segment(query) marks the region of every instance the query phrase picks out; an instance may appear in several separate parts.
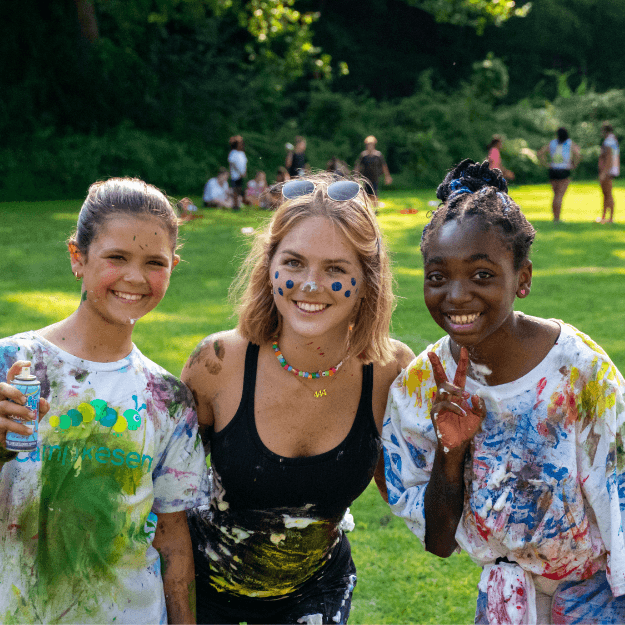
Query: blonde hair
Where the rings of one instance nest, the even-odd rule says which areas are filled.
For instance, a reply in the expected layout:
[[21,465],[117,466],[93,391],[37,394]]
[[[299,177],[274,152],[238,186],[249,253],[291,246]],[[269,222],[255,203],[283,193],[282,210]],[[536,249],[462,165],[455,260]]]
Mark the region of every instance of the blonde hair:
[[353,246],[363,271],[364,296],[354,310],[348,344],[348,354],[360,356],[364,362],[389,363],[394,357],[389,335],[389,329],[394,303],[390,262],[370,200],[362,187],[356,198],[346,201],[333,201],[327,197],[326,190],[330,183],[345,179],[326,174],[316,174],[306,178],[316,185],[312,194],[282,201],[265,229],[256,236],[251,250],[244,262],[231,289],[239,319],[237,328],[242,336],[251,342],[260,345],[267,342],[281,330],[282,319],[274,302],[270,277],[270,266],[280,242],[297,224],[310,217],[323,217],[332,222]]
[[369,136],[367,136],[364,141],[365,145],[369,143],[377,144],[377,140],[375,136],[371,135]]

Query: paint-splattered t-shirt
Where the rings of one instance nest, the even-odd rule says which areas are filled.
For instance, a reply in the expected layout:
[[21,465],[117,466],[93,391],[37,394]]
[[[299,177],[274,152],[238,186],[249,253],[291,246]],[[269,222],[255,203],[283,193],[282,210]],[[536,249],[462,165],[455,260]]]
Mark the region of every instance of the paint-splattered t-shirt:
[[[622,438],[625,431],[624,379],[603,350],[586,335],[560,321],[561,333],[555,345],[537,367],[515,382],[489,387],[467,377],[466,390],[484,398],[488,415],[476,436],[465,467],[465,498],[463,515],[456,532],[456,541],[479,565],[493,564],[500,556],[517,563],[527,572],[553,580],[582,580],[605,568],[614,597],[625,594],[625,544],[621,511],[625,503],[625,457]],[[437,440],[429,417],[436,387],[427,351],[437,353],[450,380],[454,378],[456,365],[450,351],[448,335],[419,355],[395,381],[390,393],[383,431],[387,486],[392,509],[423,542],[425,538],[424,496],[431,474]]]
[[66,353],[31,331],[0,341],[0,379],[5,379],[8,368],[17,360],[31,360],[31,371],[41,382],[41,395],[50,402],[50,410],[40,423],[38,450],[20,453],[16,459],[4,465],[0,473],[0,623],[167,623],[158,552],[152,547],[157,513],[175,512],[206,503],[207,476],[204,453],[197,434],[197,419],[191,394],[181,382],[141,354],[135,346],[127,358],[111,363],[88,362]]

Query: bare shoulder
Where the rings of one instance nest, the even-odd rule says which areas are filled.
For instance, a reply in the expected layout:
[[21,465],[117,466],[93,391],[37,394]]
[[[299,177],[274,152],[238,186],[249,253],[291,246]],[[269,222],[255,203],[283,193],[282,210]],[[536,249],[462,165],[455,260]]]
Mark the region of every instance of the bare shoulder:
[[235,330],[228,330],[208,335],[195,347],[183,369],[182,378],[194,376],[200,373],[203,375],[218,376],[223,372],[245,357],[245,352],[248,342]]
[[395,379],[408,364],[415,358],[415,354],[410,347],[398,340],[391,339],[394,355],[394,359],[385,365],[380,365],[377,367],[378,371],[378,376],[384,386],[389,387]]

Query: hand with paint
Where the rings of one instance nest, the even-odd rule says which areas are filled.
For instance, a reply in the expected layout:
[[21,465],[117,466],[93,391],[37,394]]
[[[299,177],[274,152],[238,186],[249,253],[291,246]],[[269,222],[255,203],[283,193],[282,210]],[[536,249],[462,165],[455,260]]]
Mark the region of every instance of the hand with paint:
[[482,422],[486,415],[485,405],[482,399],[476,395],[472,396],[464,390],[469,359],[467,348],[462,347],[453,385],[449,382],[444,369],[437,355],[432,352],[428,352],[428,357],[432,365],[434,377],[437,385],[437,393],[430,413],[440,447],[442,443],[444,454],[460,448],[464,450],[481,426]]
[[[25,406],[26,400],[24,396],[20,391],[10,384],[14,377],[21,372],[22,367],[27,367],[32,364],[28,361],[16,361],[7,372],[7,381],[0,383],[0,445],[4,446],[7,431],[11,431],[24,436],[31,435],[31,429],[22,424],[21,421],[29,421],[34,418],[33,413]],[[40,399],[39,406],[39,418],[45,415],[49,409],[49,403],[44,399]]]

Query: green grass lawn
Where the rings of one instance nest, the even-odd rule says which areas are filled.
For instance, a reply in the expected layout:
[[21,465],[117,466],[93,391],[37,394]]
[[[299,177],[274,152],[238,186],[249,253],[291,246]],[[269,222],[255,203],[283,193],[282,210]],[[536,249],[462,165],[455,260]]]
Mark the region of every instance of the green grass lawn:
[[[587,333],[606,349],[621,371],[625,370],[625,332],[623,328],[625,297],[625,189],[621,183],[616,189],[617,224],[598,225],[593,222],[600,209],[601,196],[597,182],[573,183],[566,195],[562,215],[566,223],[555,225],[550,220],[551,187],[545,185],[512,188],[511,195],[518,202],[538,231],[533,251],[534,279],[531,296],[519,302],[519,309],[529,314],[563,319]],[[357,526],[351,537],[359,577],[350,622],[354,624],[393,623],[471,623],[473,618],[479,569],[463,554],[443,560],[427,554],[401,521],[392,516],[372,485],[352,506]],[[269,214],[245,209],[239,215],[215,210],[204,211],[205,217],[181,226],[183,260],[174,272],[168,294],[158,308],[137,324],[133,339],[146,355],[177,375],[194,346],[207,334],[232,327],[236,323],[226,294],[250,239],[240,231],[242,227],[260,227]],[[0,337],[43,326],[69,315],[78,305],[80,288],[72,276],[64,242],[74,228],[81,201],[0,203],[4,260],[0,278]],[[419,246],[420,234],[435,196],[434,191],[383,193],[379,220],[392,248],[398,300],[391,333],[418,353],[442,334],[430,318],[421,298],[423,276]],[[404,208],[417,208],[417,214],[401,214]]]

